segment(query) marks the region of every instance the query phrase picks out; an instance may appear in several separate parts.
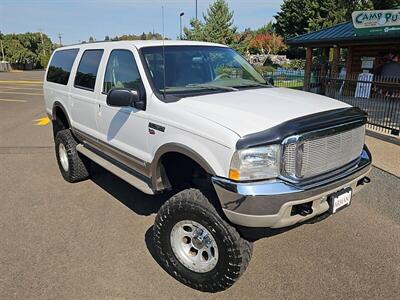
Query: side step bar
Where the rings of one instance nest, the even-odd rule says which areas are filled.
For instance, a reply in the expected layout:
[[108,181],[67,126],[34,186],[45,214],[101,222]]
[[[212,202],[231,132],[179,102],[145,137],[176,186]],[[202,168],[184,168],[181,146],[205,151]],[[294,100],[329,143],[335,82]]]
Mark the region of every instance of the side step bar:
[[147,183],[128,172],[120,168],[114,164],[100,156],[84,146],[82,143],[76,146],[77,151],[107,170],[118,177],[130,184],[141,191],[147,194],[153,195],[154,191],[151,189]]

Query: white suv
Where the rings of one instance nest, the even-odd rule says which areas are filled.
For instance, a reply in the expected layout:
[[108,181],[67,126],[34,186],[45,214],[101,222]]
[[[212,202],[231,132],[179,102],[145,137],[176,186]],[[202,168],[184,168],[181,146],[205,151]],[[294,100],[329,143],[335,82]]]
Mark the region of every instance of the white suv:
[[154,242],[164,268],[173,276],[187,285],[200,290],[213,292],[226,289],[236,281],[247,267],[252,253],[252,243],[245,238],[249,228],[278,228],[292,225],[325,213],[333,213],[349,205],[353,194],[369,181],[367,174],[370,170],[371,156],[364,144],[366,116],[361,110],[330,98],[291,89],[271,87],[237,52],[223,45],[197,42],[175,41],[127,41],[94,43],[59,48],[53,54],[45,76],[44,93],[47,113],[52,120],[58,164],[64,179],[72,183],[89,177],[89,162],[93,161],[148,195],[173,191],[173,196],[161,207],[154,224]]

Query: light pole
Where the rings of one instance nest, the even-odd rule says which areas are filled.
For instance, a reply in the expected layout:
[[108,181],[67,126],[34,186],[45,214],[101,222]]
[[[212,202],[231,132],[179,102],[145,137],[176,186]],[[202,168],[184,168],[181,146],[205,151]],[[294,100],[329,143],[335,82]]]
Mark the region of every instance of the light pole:
[[63,34],[59,33],[58,32],[59,44],[61,48],[62,46],[62,42],[61,38]]
[[43,55],[46,56],[46,54],[43,38],[43,34],[42,29],[39,29],[41,40],[43,51]]
[[195,2],[195,16],[197,21],[198,19],[198,12],[197,14],[198,10],[198,4],[197,6],[198,2],[197,0]]
[[4,62],[5,61],[5,57],[4,52],[3,43],[1,39],[0,42],[0,43],[2,55],[2,61]]
[[181,12],[179,16],[180,16],[180,40],[182,40],[182,16],[184,16],[184,12]]

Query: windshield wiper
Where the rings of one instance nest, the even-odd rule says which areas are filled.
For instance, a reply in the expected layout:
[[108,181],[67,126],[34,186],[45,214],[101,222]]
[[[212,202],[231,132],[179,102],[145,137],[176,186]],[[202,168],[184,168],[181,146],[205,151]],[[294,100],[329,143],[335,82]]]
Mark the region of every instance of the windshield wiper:
[[185,86],[188,87],[200,87],[210,89],[219,90],[234,91],[238,91],[238,89],[233,87],[227,86],[218,85],[205,83],[201,83],[197,84],[189,84]]
[[241,84],[237,86],[240,87],[253,87],[257,86],[264,87],[271,87],[273,86],[269,84],[265,84],[256,82],[252,82],[247,84]]

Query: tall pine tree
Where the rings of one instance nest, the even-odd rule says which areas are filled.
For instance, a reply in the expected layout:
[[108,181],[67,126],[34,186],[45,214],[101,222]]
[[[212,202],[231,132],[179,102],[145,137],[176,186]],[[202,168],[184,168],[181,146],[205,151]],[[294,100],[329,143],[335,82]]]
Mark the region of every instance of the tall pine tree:
[[342,22],[351,20],[351,12],[358,10],[383,9],[391,9],[400,7],[400,0],[285,0],[281,6],[281,10],[275,17],[276,21],[275,28],[276,32],[286,38],[306,33],[312,31],[328,27]]
[[191,28],[185,28],[184,31],[186,39],[191,40],[199,40],[204,41],[224,44],[229,45],[233,44],[237,28],[233,24],[233,12],[229,8],[228,3],[224,0],[217,0],[208,7],[207,14],[203,14],[204,22],[202,22],[195,20],[191,20]]

